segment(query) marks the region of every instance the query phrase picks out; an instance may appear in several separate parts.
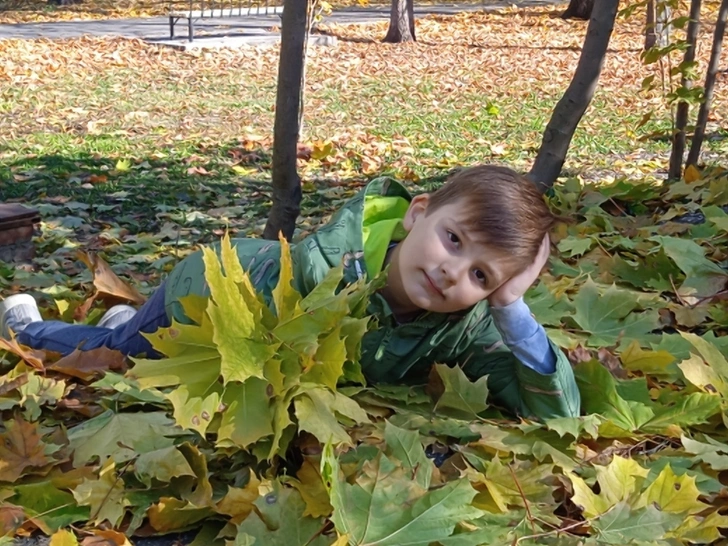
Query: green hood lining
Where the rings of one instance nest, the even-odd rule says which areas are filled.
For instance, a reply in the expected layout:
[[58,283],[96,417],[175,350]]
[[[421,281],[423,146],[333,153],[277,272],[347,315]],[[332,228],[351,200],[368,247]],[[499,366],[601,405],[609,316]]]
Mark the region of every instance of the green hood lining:
[[367,195],[365,199],[362,218],[362,232],[364,256],[368,277],[373,278],[381,272],[390,241],[401,241],[408,234],[403,225],[403,219],[411,201],[400,196]]

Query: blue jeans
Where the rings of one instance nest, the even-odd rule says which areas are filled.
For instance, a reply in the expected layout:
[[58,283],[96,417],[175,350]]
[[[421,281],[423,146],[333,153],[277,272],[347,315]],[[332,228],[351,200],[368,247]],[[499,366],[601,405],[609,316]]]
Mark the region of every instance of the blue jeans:
[[19,342],[29,347],[57,352],[66,355],[77,349],[84,351],[104,347],[120,351],[125,355],[134,356],[145,354],[151,358],[159,358],[159,354],[154,349],[142,333],[153,333],[159,328],[172,325],[165,311],[165,292],[163,284],[157,289],[149,300],[143,305],[132,319],[114,329],[77,324],[70,324],[60,321],[43,321],[29,323],[17,336]]

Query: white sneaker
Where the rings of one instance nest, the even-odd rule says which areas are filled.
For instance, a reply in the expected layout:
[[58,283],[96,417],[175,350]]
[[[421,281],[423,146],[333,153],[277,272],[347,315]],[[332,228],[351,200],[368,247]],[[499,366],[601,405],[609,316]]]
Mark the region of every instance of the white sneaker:
[[16,334],[23,330],[29,323],[43,321],[35,300],[30,294],[17,294],[5,298],[0,304],[0,336],[9,340],[11,330]]
[[112,307],[105,313],[97,324],[97,326],[113,329],[129,321],[137,312],[136,308],[124,304],[120,304]]

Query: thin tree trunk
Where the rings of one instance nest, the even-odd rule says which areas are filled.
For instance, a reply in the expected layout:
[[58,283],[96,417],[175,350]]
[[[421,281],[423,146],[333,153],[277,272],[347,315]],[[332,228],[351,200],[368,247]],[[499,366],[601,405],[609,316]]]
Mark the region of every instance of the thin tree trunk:
[[722,0],[719,10],[713,38],[711,53],[707,71],[704,89],[704,98],[700,107],[695,130],[687,160],[687,165],[696,165],[698,161],[705,132],[718,70],[722,47],[728,15],[728,0]]
[[574,132],[592,98],[596,88],[615,21],[619,0],[596,0],[592,16],[589,22],[582,52],[573,78],[565,93],[556,106],[544,133],[541,146],[529,175],[544,192],[552,186],[560,173]]
[[[670,157],[668,173],[668,179],[675,180],[681,179],[682,171],[683,159],[686,143],[686,128],[688,120],[689,106],[687,102],[681,101],[677,106],[675,120],[675,127],[673,132],[671,156]],[[686,35],[686,41],[688,46],[685,52],[684,60],[685,64],[694,62],[697,37],[700,23],[700,14],[701,0],[691,0],[690,15],[690,19]],[[682,76],[681,85],[686,88],[691,87],[691,81],[684,76]]]
[[666,0],[648,0],[646,16],[644,49],[647,50],[655,46],[664,47],[667,45],[667,36],[668,22],[671,14],[671,10]]
[[655,0],[648,0],[646,7],[645,39],[644,46],[645,51],[655,46],[657,42],[657,37],[655,25],[656,25]]
[[590,20],[594,7],[594,0],[571,0],[566,10],[561,16],[564,19],[569,19],[573,18],[585,20]]
[[278,74],[272,168],[272,197],[273,203],[263,235],[267,239],[277,239],[280,231],[289,241],[293,234],[302,198],[300,179],[297,170],[297,147],[299,135],[299,113],[305,49],[305,43],[308,9],[308,0],[285,0],[281,28],[281,45]]
[[389,29],[383,41],[389,43],[398,43],[412,41],[416,41],[414,10],[414,0],[392,0],[391,5]]

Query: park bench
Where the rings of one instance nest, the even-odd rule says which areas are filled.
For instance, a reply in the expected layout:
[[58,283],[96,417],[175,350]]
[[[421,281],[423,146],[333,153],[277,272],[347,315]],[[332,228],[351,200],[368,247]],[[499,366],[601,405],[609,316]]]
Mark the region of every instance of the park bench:
[[194,39],[195,21],[200,19],[213,18],[225,18],[282,14],[283,8],[283,0],[190,0],[179,3],[170,3],[169,11],[170,38],[175,38],[175,25],[181,20],[187,20],[187,29],[188,39],[191,43]]
[[40,219],[38,211],[15,203],[0,203],[0,262],[23,262],[31,260],[34,255],[34,247],[32,241],[32,237],[34,233],[34,224],[38,223]]

